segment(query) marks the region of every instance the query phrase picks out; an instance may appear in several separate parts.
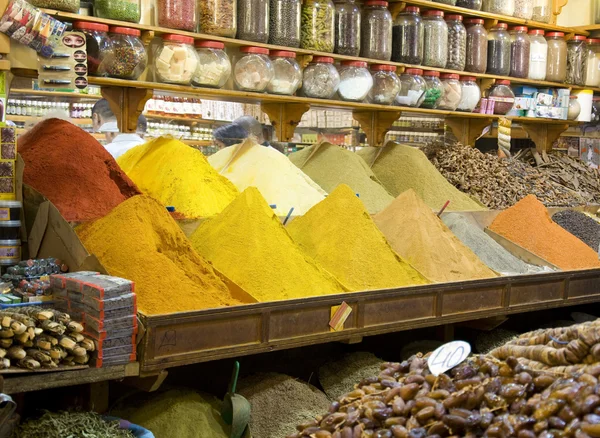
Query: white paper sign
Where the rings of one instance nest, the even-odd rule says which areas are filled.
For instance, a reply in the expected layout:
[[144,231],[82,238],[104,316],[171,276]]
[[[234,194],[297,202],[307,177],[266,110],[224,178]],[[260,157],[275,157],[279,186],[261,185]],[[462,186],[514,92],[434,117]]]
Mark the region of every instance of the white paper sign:
[[465,360],[471,352],[470,344],[464,341],[452,341],[441,346],[432,353],[428,360],[428,367],[433,375],[437,376],[453,368]]

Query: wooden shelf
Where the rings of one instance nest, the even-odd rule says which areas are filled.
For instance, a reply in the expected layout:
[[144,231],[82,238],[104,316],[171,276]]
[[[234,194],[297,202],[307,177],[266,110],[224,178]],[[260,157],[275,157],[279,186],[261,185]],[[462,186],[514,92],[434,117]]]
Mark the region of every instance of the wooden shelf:
[[227,124],[232,122],[227,121],[215,120],[199,118],[191,118],[183,116],[178,116],[176,115],[172,116],[168,116],[148,114],[144,113],[144,116],[148,119],[156,120],[173,121],[177,121],[186,122],[192,124]]
[[[43,116],[37,117],[39,116],[29,116],[11,115],[7,115],[5,119],[15,122],[23,122],[25,123],[33,121],[40,120]],[[80,119],[70,119],[71,123],[78,125],[92,125],[92,119],[88,118],[82,118]]]
[[578,33],[587,32],[599,31],[600,29],[600,24],[592,24],[594,25],[579,26],[574,28]]
[[73,92],[62,92],[50,91],[27,89],[17,89],[11,88],[9,91],[9,97],[14,94],[33,96],[55,97],[58,98],[69,98],[81,100],[98,100],[103,98],[99,95],[90,95],[81,93]]

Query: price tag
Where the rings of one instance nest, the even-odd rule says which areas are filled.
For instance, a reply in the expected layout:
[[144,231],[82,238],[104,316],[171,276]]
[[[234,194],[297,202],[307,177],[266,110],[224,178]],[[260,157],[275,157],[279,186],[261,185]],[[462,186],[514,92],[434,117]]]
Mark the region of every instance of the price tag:
[[471,350],[470,344],[464,341],[452,341],[441,346],[432,353],[428,360],[428,366],[430,371],[433,375],[437,376],[455,367],[466,359],[469,354],[470,354]]

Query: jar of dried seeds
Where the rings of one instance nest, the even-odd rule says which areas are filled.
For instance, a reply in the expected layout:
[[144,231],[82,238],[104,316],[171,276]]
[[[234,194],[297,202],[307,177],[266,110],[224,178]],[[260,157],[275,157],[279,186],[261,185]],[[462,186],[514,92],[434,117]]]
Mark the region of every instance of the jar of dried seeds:
[[387,1],[377,0],[368,0],[364,4],[361,21],[361,57],[386,61],[391,60],[392,48],[392,16],[389,10]]
[[145,70],[147,63],[147,54],[144,46],[140,38],[141,32],[137,29],[122,27],[111,27],[109,30],[109,36],[111,40],[111,52],[106,56],[104,64],[106,68],[106,74],[111,77],[125,79],[136,80]]
[[305,0],[302,6],[301,27],[301,47],[304,49],[321,51],[322,52],[333,52],[334,48],[335,24],[335,8],[332,0]]
[[448,59],[446,64],[446,68],[454,70],[464,70],[466,61],[466,45],[467,35],[466,30],[462,22],[464,18],[460,15],[449,15],[446,17],[446,21],[448,28]]
[[424,35],[422,18],[419,13],[419,7],[407,6],[396,18],[393,27],[393,48],[392,59],[396,62],[418,65],[422,63],[424,54],[423,49]]
[[156,20],[157,26],[194,32],[196,31],[196,0],[156,0],[155,6],[156,12]]
[[337,91],[340,83],[340,75],[335,67],[333,58],[328,57],[316,56],[308,66],[304,70],[303,74],[302,91],[305,96],[315,98],[329,99],[333,97]]
[[585,83],[585,78],[587,55],[586,37],[581,35],[575,35],[572,39],[567,42],[567,74],[566,83],[583,86]]
[[552,0],[534,0],[533,9],[533,13],[532,20],[545,23],[549,23],[551,19],[552,15]]
[[269,44],[298,48],[300,44],[300,28],[301,0],[270,0],[270,7],[269,40]]
[[527,31],[527,27],[523,26],[516,26],[510,31],[511,41],[511,61],[510,76],[518,78],[527,78],[529,73],[530,41]]
[[27,2],[35,6],[41,8],[55,9],[58,10],[73,13],[79,12],[80,6],[80,0],[30,0]]
[[433,109],[437,108],[440,101],[443,96],[444,92],[444,87],[440,79],[440,73],[436,71],[427,71],[422,74],[427,86],[424,99],[421,105],[422,108],[426,108]]
[[140,20],[141,10],[140,0],[95,0],[94,5],[94,15],[100,18],[132,22],[137,24]]
[[564,82],[566,78],[567,50],[567,45],[564,39],[564,32],[548,32],[546,36],[546,40],[548,44],[548,56],[546,70],[546,80],[556,82]]
[[510,35],[507,30],[508,27],[506,23],[499,23],[491,29],[488,34],[487,65],[487,73],[495,75],[507,76],[510,72],[511,46],[511,40]]
[[485,73],[487,66],[487,62],[488,34],[483,25],[485,21],[482,19],[469,19],[465,21],[467,34],[466,57],[465,70],[474,73]]
[[396,72],[396,66],[379,64],[372,64],[371,69],[373,80],[373,86],[369,94],[369,98],[370,102],[378,104],[389,105],[393,103],[400,89],[400,82]]
[[438,104],[438,109],[454,111],[456,110],[461,99],[462,91],[461,83],[459,81],[459,74],[442,74],[441,77],[442,83],[444,88],[444,92]]
[[197,3],[199,15],[199,32],[207,34],[225,37],[235,37],[237,30],[237,2],[234,0],[202,0]]
[[481,10],[482,6],[482,0],[457,0],[456,5],[457,6],[470,9],[477,10]]
[[533,8],[534,0],[515,0],[515,5],[514,16],[518,18],[529,20],[532,18],[533,12]]
[[444,4],[454,6],[456,5],[456,0],[432,0],[435,2]]
[[445,68],[446,66],[448,54],[448,27],[444,19],[444,11],[430,10],[425,13],[423,18],[424,36],[424,48],[423,65],[432,67]]
[[335,53],[343,55],[354,56],[359,56],[361,48],[361,13],[360,9],[353,0],[343,0],[335,3]]
[[482,9],[483,11],[502,15],[513,16],[515,9],[515,0],[483,0],[483,4]]
[[268,43],[269,33],[269,0],[237,0],[237,38],[243,40],[264,43]]

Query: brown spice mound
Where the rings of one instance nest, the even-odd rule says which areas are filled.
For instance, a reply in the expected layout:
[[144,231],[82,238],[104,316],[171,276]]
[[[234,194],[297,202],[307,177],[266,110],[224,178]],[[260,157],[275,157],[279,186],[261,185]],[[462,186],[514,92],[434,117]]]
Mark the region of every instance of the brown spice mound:
[[319,380],[324,391],[330,399],[337,400],[345,394],[351,392],[356,384],[364,379],[378,376],[381,370],[381,365],[384,361],[378,358],[374,354],[367,352],[353,352],[328,362],[319,369]]
[[18,149],[25,163],[24,182],[41,193],[54,203],[67,221],[85,221],[100,218],[108,213],[119,204],[129,198],[140,193],[138,189],[119,167],[116,162],[101,144],[89,134],[78,127],[66,121],[58,119],[46,119],[18,138]]

